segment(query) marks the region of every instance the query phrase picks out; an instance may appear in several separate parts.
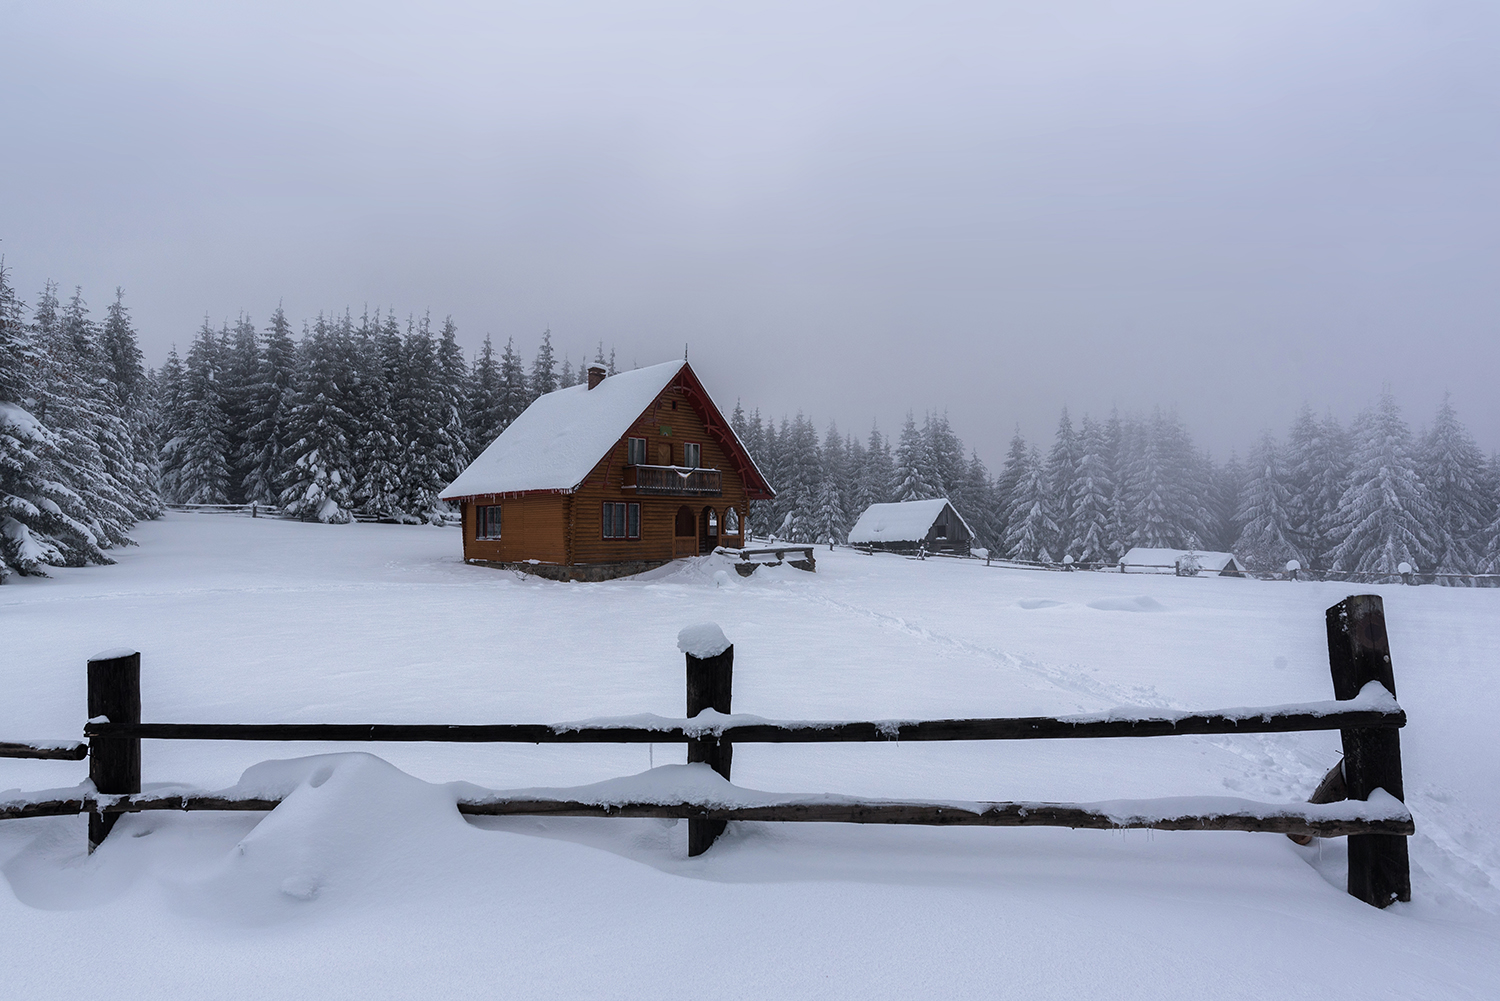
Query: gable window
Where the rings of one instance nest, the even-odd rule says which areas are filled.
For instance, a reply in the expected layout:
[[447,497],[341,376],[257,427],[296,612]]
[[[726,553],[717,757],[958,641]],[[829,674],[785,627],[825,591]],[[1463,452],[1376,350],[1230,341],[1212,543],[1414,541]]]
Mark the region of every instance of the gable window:
[[691,468],[701,468],[701,446],[696,443],[684,443],[684,466]]
[[475,538],[479,540],[497,540],[501,538],[501,505],[476,505]]
[[604,502],[602,508],[602,536],[606,539],[639,539],[641,535],[641,524],[640,503]]
[[732,507],[727,509],[724,520],[724,530],[726,535],[738,535],[740,531],[738,512]]
[[648,463],[647,454],[647,439],[631,437],[627,439],[627,463],[631,465],[642,465]]
[[947,539],[948,535],[948,527],[946,523],[939,522],[934,529],[934,539]]

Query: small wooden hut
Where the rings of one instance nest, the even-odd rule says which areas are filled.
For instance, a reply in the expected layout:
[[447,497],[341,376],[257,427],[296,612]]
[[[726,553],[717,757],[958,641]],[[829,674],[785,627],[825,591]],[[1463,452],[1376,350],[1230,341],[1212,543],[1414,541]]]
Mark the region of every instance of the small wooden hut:
[[951,552],[967,555],[974,540],[974,533],[946,497],[926,500],[872,504],[860,516],[847,538],[850,546],[900,552],[914,552],[924,549],[929,552]]
[[1121,573],[1141,573],[1174,574],[1182,576],[1211,575],[1243,577],[1247,569],[1233,554],[1225,552],[1136,547],[1128,551],[1120,560]]
[[773,490],[685,360],[675,361],[606,377],[602,367],[590,368],[587,382],[539,397],[441,493],[442,498],[461,507],[465,561],[521,570],[560,580],[601,580],[635,573],[720,546],[740,548],[748,534],[748,500],[774,498]]

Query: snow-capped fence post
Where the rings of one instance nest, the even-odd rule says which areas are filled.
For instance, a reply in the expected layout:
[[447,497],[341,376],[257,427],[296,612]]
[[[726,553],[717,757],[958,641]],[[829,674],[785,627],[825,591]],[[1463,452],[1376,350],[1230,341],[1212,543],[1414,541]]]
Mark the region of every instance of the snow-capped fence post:
[[[112,723],[139,724],[141,720],[140,653],[116,649],[99,654],[89,660],[87,666],[87,708],[90,722],[105,717]],[[132,794],[141,792],[141,743],[139,738],[91,737],[89,741],[89,777],[98,793],[107,795]],[[117,821],[119,814],[107,814],[97,809],[90,813],[88,839],[90,853],[101,843]]]
[[[679,633],[678,644],[686,659],[686,717],[690,719],[709,709],[725,714],[731,713],[733,646],[715,623],[686,627]],[[687,762],[704,762],[725,779],[731,779],[732,744],[714,737],[687,741]],[[726,828],[726,820],[688,819],[688,854],[693,857],[704,853]]]
[[[1379,595],[1353,595],[1326,610],[1326,623],[1331,672],[1336,700],[1344,701],[1356,698],[1367,683],[1378,682],[1392,695],[1396,694],[1382,599]],[[1348,837],[1348,893],[1382,909],[1395,900],[1411,900],[1408,846],[1405,836],[1359,833]],[[1344,754],[1343,773],[1349,800],[1365,801],[1378,788],[1396,799],[1405,801],[1398,729],[1359,727],[1341,729]]]

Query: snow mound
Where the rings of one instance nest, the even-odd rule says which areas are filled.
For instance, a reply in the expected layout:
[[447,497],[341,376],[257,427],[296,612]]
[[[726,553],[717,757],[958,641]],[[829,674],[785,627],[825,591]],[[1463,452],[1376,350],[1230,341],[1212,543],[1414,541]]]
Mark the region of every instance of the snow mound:
[[720,655],[732,645],[717,624],[711,621],[684,627],[678,634],[678,648],[681,652],[699,659],[706,659]]
[[1023,609],[1030,610],[1059,607],[1065,603],[1056,600],[1036,598],[1020,599],[1016,604]]
[[475,833],[458,812],[453,790],[414,778],[372,754],[353,752],[265,762],[247,769],[234,793],[248,797],[282,798],[282,802],[200,878],[177,884],[178,903],[186,910],[246,924],[264,924],[287,919],[311,903],[335,900],[347,903],[364,897],[408,897],[439,889],[445,881],[464,878],[444,860],[463,858]]
[[1088,603],[1088,607],[1098,610],[1111,611],[1144,612],[1151,612],[1164,611],[1166,606],[1147,595],[1141,595],[1132,597],[1114,597],[1095,600]]

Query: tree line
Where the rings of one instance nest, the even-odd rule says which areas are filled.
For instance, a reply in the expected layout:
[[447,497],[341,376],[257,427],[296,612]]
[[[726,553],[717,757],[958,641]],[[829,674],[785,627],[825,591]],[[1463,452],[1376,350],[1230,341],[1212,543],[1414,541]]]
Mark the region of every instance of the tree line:
[[[297,334],[279,306],[261,328],[245,316],[215,328],[206,319],[182,357],[173,349],[160,370],[146,370],[121,290],[97,321],[78,289],[64,302],[55,283],[46,284],[29,316],[0,259],[0,576],[106,562],[138,520],[158,517],[165,503],[263,503],[298,518],[337,523],[360,513],[403,522],[437,522],[448,509],[437,494],[538,396],[586,380],[586,364],[557,359],[549,331],[528,362],[510,339],[498,352],[488,336],[471,361],[464,356],[453,321],[381,312],[321,314]],[[1113,563],[1132,546],[1234,551],[1254,569],[1278,569],[1294,558],[1308,568],[1391,574],[1402,561],[1441,574],[1500,573],[1500,462],[1485,457],[1446,398],[1426,432],[1414,435],[1389,392],[1347,427],[1304,406],[1283,440],[1266,433],[1242,463],[1233,456],[1220,465],[1195,445],[1183,421],[1170,411],[1073,421],[1065,409],[1047,450],[1014,435],[999,473],[993,476],[940,414],[908,415],[894,441],[875,427],[865,438],[817,428],[803,413],[776,422],[736,405],[731,422],[779,496],[750,506],[753,530],[797,542],[843,541],[859,514],[871,503],[947,496],[976,532],[978,545],[1000,556],[1039,562]],[[592,361],[616,374],[614,354],[599,344]]]
[[1500,457],[1486,458],[1446,396],[1427,430],[1414,435],[1389,389],[1346,427],[1330,414],[1320,417],[1304,404],[1283,440],[1266,431],[1243,462],[1233,455],[1221,465],[1195,446],[1184,422],[1172,411],[1082,419],[1076,428],[1065,408],[1048,449],[1014,434],[998,476],[965,448],[944,415],[928,413],[920,426],[909,412],[895,444],[876,428],[863,440],[830,427],[822,437],[804,414],[775,423],[737,406],[731,422],[779,493],[775,500],[752,503],[755,528],[798,543],[841,541],[868,504],[947,497],[974,531],[978,545],[996,555],[1021,561],[1113,564],[1132,547],[1234,551],[1252,570],[1282,570],[1290,560],[1309,570],[1393,576],[1403,562],[1457,584],[1467,575],[1500,573]]

